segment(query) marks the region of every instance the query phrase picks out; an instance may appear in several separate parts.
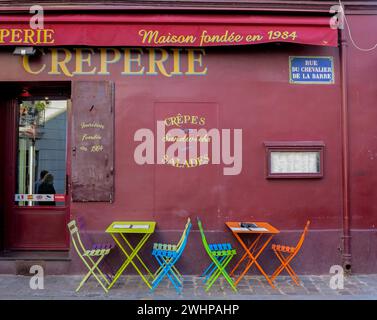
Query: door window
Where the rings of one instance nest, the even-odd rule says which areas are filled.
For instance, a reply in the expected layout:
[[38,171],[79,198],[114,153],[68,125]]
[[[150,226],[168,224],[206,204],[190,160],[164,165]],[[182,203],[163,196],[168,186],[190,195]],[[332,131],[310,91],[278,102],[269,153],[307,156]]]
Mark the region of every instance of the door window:
[[28,100],[22,101],[19,105],[18,138],[18,151],[16,167],[16,175],[17,179],[16,184],[15,201],[17,206],[61,206],[65,204],[66,185],[67,111],[67,100]]

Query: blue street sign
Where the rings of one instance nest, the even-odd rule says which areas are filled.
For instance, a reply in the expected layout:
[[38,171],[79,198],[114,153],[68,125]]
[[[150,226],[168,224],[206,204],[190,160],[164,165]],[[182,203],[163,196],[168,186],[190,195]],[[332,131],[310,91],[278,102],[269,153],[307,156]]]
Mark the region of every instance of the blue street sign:
[[299,56],[290,56],[289,61],[290,83],[313,84],[333,84],[335,81],[334,76],[334,72],[333,57],[323,57]]

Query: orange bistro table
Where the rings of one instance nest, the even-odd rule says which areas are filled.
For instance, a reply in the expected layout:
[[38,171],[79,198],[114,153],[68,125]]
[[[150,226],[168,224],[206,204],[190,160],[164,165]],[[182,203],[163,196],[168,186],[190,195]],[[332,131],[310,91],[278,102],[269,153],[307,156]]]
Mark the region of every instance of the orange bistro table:
[[[267,280],[271,287],[275,288],[275,287],[271,280],[257,261],[258,258],[270,242],[274,235],[278,234],[280,231],[275,228],[266,222],[253,222],[258,228],[245,228],[241,227],[241,222],[226,222],[226,224],[232,232],[241,245],[245,251],[242,257],[230,273],[230,276],[233,276],[235,272],[248,257],[247,263],[245,268],[239,276],[235,281],[236,286],[248,271],[254,263],[259,270]],[[250,246],[247,246],[241,236],[246,234],[248,235],[252,234],[257,236]],[[258,244],[262,243],[262,245],[258,250]]]

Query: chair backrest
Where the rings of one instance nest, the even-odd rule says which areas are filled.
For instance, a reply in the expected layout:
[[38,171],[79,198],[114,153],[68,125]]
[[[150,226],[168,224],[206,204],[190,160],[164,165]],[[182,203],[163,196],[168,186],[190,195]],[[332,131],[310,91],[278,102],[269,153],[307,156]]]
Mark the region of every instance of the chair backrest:
[[201,233],[202,242],[205,249],[207,253],[211,256],[211,251],[210,251],[208,243],[204,233],[203,227],[201,222],[199,218],[197,218],[197,221],[200,233]]
[[177,247],[180,247],[184,239],[188,229],[191,223],[191,221],[190,217],[188,217],[185,227],[185,228],[182,234],[180,239],[177,244]]
[[188,235],[190,232],[192,225],[191,220],[192,219],[188,218],[186,223],[185,228],[179,241],[177,244],[177,251],[182,250],[180,249],[186,245],[185,241],[187,242]]
[[[81,240],[78,227],[75,220],[71,220],[67,225],[71,235],[72,242],[78,254],[81,256],[86,250]],[[81,252],[80,250],[81,248]]]
[[303,243],[308,232],[309,227],[310,223],[310,220],[308,220],[303,231],[303,233],[302,233],[300,238],[296,246],[295,251],[298,252],[298,251],[301,247]]
[[189,234],[192,227],[192,224],[189,220],[188,222],[186,225],[186,226],[185,230],[183,234],[183,238],[179,245],[178,244],[177,251],[178,253],[176,259],[178,259],[182,254],[184,250],[187,243]]
[[76,216],[76,224],[80,232],[80,237],[82,241],[83,244],[89,247],[91,247],[92,246],[94,242],[88,231],[87,233],[87,227],[86,222],[83,216]]

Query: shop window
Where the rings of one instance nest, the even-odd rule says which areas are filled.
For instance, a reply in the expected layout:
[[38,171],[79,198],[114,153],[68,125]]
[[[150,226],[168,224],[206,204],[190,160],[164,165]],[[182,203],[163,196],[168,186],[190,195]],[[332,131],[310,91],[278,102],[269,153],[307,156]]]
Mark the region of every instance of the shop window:
[[265,142],[266,152],[266,178],[319,178],[323,177],[323,163],[324,145],[322,141],[317,142]]
[[22,101],[19,105],[18,138],[17,170],[16,174],[17,178],[15,200],[16,204],[20,206],[57,206],[65,204],[66,184],[66,138],[67,116],[67,100],[28,100]]

